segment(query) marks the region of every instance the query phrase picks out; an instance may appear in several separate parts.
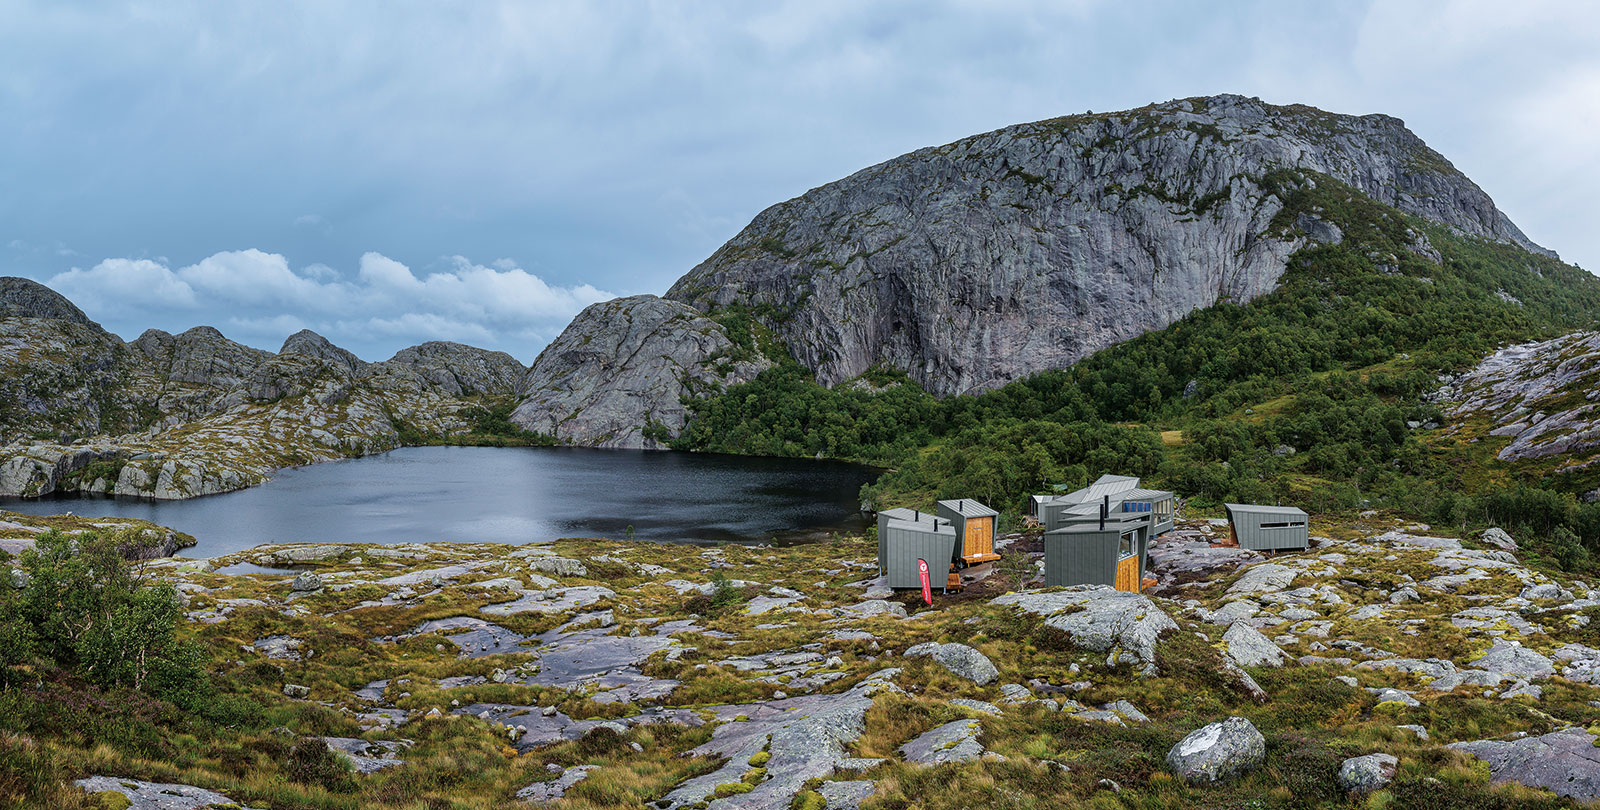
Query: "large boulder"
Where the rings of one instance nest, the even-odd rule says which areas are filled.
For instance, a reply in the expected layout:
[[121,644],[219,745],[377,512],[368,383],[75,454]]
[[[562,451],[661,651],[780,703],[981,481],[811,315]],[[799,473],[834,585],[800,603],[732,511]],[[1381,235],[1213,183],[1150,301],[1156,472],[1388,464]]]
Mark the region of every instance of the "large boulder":
[[1363,756],[1348,758],[1342,762],[1336,778],[1339,786],[1348,792],[1369,793],[1387,786],[1392,780],[1398,764],[1397,758],[1390,754],[1376,753]]
[[997,668],[983,653],[967,645],[956,643],[941,644],[937,643],[925,643],[912,646],[905,651],[904,658],[928,656],[955,675],[979,685],[986,685],[997,680],[999,674]]
[[922,734],[902,746],[899,751],[910,762],[927,765],[975,760],[984,754],[984,749],[978,738],[982,730],[979,720],[958,720],[937,727]]
[[1225,592],[1225,597],[1247,597],[1286,590],[1293,582],[1297,572],[1289,567],[1275,563],[1264,563],[1250,568]]
[[1523,678],[1544,678],[1555,674],[1554,664],[1542,654],[1513,642],[1497,639],[1489,650],[1470,663],[1477,668],[1496,673],[1502,673]]
[[1003,595],[993,600],[993,604],[1014,606],[1021,610],[1045,617],[1045,625],[1064,631],[1074,645],[1093,651],[1109,653],[1108,663],[1114,665],[1126,663],[1139,667],[1144,674],[1156,674],[1155,649],[1162,633],[1178,630],[1178,625],[1149,598],[1141,594],[1116,590],[1107,586],[1075,586],[1059,590],[1018,592]]
[[1265,759],[1265,738],[1247,719],[1237,716],[1204,726],[1187,735],[1168,752],[1166,762],[1175,774],[1191,784],[1224,781],[1251,770],[1260,765]]
[[1222,635],[1228,656],[1240,666],[1252,667],[1257,666],[1275,667],[1282,666],[1285,660],[1284,652],[1273,642],[1245,621],[1237,621]]
[[1487,740],[1455,743],[1447,746],[1471,754],[1489,765],[1492,781],[1496,783],[1513,782],[1545,789],[1583,801],[1600,800],[1600,748],[1596,747],[1597,736],[1581,728],[1569,728],[1540,736],[1509,741]]

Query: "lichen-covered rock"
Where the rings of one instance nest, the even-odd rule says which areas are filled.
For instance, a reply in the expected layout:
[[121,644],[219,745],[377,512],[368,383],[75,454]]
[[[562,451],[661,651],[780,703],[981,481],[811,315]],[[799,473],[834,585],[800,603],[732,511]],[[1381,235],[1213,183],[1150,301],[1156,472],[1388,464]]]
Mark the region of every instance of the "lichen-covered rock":
[[959,720],[942,725],[923,733],[900,747],[899,752],[910,762],[926,765],[934,765],[949,762],[963,762],[975,760],[983,755],[985,749],[978,739],[982,729],[980,720]]
[[1570,728],[1543,735],[1508,741],[1488,740],[1452,743],[1448,747],[1466,752],[1488,763],[1494,783],[1515,782],[1532,787],[1545,788],[1557,794],[1585,801],[1600,799],[1600,748],[1596,747],[1596,735],[1580,728]]
[[687,420],[683,397],[750,380],[773,363],[758,355],[742,356],[722,325],[684,304],[644,294],[590,305],[539,355],[520,386],[524,397],[511,419],[523,427],[576,444],[622,448],[657,448],[658,440],[644,434],[653,424],[675,436]]
[[1483,670],[1526,678],[1544,678],[1555,674],[1554,664],[1542,654],[1515,643],[1497,639],[1488,651],[1470,663]]
[[312,592],[320,590],[324,587],[324,580],[322,576],[314,572],[301,572],[295,576],[291,582],[291,590],[298,592]]
[[1186,781],[1192,783],[1204,783],[1224,781],[1253,769],[1265,760],[1265,738],[1246,718],[1231,717],[1226,720],[1207,725],[1190,733],[1169,751],[1166,760],[1173,772]]
[[1506,532],[1502,528],[1492,527],[1483,532],[1479,539],[1486,544],[1508,551],[1517,551],[1519,547],[1515,540]]
[[139,780],[101,776],[94,776],[78,780],[73,783],[92,796],[96,794],[115,793],[127,799],[126,810],[201,810],[205,808],[223,807],[241,810],[256,810],[238,804],[223,794],[189,785],[146,782]]
[[1110,663],[1129,663],[1149,674],[1156,674],[1155,647],[1163,632],[1178,630],[1178,625],[1155,603],[1141,594],[1116,590],[1106,586],[1076,586],[1070,588],[1048,591],[1027,591],[1003,595],[993,600],[993,604],[1008,605],[1044,617],[1045,625],[1067,632],[1073,644],[1093,651],[1110,653]]
[[1363,756],[1348,758],[1341,763],[1337,776],[1337,782],[1341,788],[1349,792],[1367,793],[1384,788],[1392,781],[1398,762],[1395,756],[1382,753],[1376,753]]
[[912,646],[903,654],[906,658],[928,656],[953,674],[981,686],[994,682],[999,676],[998,670],[989,658],[979,651],[967,645],[956,643],[939,644],[931,642]]
[[586,779],[589,773],[599,766],[591,765],[583,765],[562,769],[559,776],[553,780],[535,783],[517,791],[516,797],[521,800],[538,804],[548,803],[564,797],[567,790]]
[[587,576],[588,572],[587,567],[582,563],[574,559],[552,556],[542,556],[531,559],[529,563],[530,569],[560,576]]
[[1228,655],[1237,665],[1250,667],[1257,666],[1278,667],[1283,665],[1285,657],[1281,649],[1264,635],[1244,621],[1239,621],[1232,624],[1222,637]]

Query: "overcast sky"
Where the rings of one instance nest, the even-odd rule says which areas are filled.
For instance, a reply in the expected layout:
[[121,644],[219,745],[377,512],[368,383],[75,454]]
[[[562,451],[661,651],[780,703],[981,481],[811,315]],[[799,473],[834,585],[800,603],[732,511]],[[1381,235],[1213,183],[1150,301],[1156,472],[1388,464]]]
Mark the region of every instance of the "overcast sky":
[[1354,114],[1394,114],[1480,184],[1530,237],[1589,269],[1600,268],[1594,189],[1600,185],[1600,4],[1519,2],[1177,2],[974,0],[967,2],[476,2],[34,3],[0,0],[0,273],[45,280],[124,338],[153,326],[175,331],[206,323],[243,342],[274,350],[289,333],[309,326],[370,360],[426,339],[456,340],[510,351],[526,364],[584,304],[616,295],[661,292],[765,207],[903,152],[1018,122],[1227,91]]

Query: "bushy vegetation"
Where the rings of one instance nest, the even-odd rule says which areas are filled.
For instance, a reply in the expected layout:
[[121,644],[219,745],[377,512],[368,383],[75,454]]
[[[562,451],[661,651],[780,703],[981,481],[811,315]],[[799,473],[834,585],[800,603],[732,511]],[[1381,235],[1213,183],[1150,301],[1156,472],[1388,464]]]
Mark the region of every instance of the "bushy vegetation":
[[[900,372],[877,370],[833,389],[824,389],[792,361],[691,405],[691,421],[674,447],[726,452],[850,459],[892,468],[863,494],[876,505],[926,504],[934,498],[965,495],[1015,512],[1026,495],[1056,483],[1075,486],[1106,472],[1139,474],[1178,491],[1202,508],[1228,499],[1295,502],[1319,512],[1385,508],[1453,523],[1533,527],[1561,565],[1582,567],[1588,549],[1600,549],[1600,523],[1553,478],[1536,474],[1517,495],[1473,472],[1495,460],[1434,446],[1415,428],[1445,419],[1425,398],[1442,373],[1469,367],[1498,346],[1593,327],[1600,308],[1600,281],[1580,269],[1511,246],[1463,236],[1383,206],[1326,175],[1280,170],[1259,181],[1286,202],[1271,227],[1293,233],[1302,214],[1334,223],[1344,233],[1341,244],[1310,247],[1293,255],[1278,290],[1246,304],[1223,303],[1193,313],[1167,328],[1102,351],[1067,369],[1043,372],[984,394],[935,400]],[[1495,499],[1551,500],[1537,521]]]
[[0,680],[13,681],[39,666],[56,668],[103,688],[125,687],[184,703],[192,703],[205,686],[202,651],[179,635],[183,604],[171,584],[146,581],[140,569],[126,560],[124,554],[142,544],[143,533],[138,529],[111,534],[87,533],[69,535],[52,530],[40,535],[35,547],[24,552],[20,559],[23,588],[0,591],[0,627],[6,631],[0,645]]

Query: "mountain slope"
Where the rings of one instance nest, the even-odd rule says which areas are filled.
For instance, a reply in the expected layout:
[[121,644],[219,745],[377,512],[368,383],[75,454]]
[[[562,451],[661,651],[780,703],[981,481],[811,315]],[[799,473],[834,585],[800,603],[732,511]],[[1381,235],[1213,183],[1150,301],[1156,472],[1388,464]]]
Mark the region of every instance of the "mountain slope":
[[[768,209],[716,253],[677,282],[666,296],[712,316],[732,309],[746,312],[823,385],[838,385],[878,365],[899,370],[936,396],[986,391],[1042,370],[1059,368],[1219,302],[1246,302],[1276,288],[1290,255],[1312,244],[1337,244],[1345,235],[1313,209],[1282,219],[1286,197],[1321,175],[1373,200],[1454,231],[1549,254],[1526,238],[1479,188],[1392,117],[1335,115],[1303,106],[1279,107],[1235,95],[1169,102],[1126,112],[1075,116],[1010,127],[902,156]],[[531,426],[574,422],[587,404],[543,388],[542,356],[529,376],[518,421]],[[562,438],[578,443],[649,446],[629,432],[570,430]],[[632,416],[667,412],[682,386],[661,375],[655,397]],[[1416,233],[1407,248],[1425,256],[1434,250]]]
[[127,344],[97,325],[63,297],[26,278],[0,278],[0,454],[0,494],[39,495],[64,489],[178,499],[245,487],[263,481],[277,468],[376,452],[419,441],[467,440],[485,408],[509,400],[527,369],[509,355],[450,343],[429,343],[403,350],[386,362],[366,363],[309,330],[290,336],[277,354],[237,344],[210,327],[197,327],[176,335],[152,329]]

